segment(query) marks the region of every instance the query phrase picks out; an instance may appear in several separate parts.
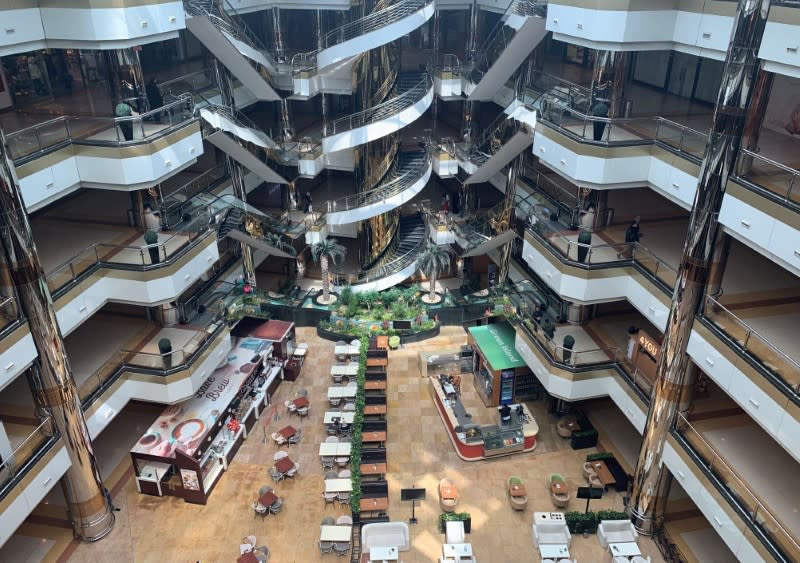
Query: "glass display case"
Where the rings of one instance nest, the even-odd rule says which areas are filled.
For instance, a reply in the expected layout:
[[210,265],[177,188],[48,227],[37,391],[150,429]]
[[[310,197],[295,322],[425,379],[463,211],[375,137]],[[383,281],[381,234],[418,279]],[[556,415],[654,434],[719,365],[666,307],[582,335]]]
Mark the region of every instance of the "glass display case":
[[524,450],[524,436],[521,428],[514,429],[498,429],[492,432],[484,430],[483,434],[484,450],[484,456],[488,457],[496,455],[501,455],[517,451]]

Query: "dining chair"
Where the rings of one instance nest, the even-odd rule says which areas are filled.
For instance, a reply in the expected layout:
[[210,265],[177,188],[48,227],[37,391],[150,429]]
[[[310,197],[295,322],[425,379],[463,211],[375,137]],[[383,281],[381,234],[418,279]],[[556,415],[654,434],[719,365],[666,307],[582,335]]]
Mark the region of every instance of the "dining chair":
[[269,507],[269,512],[272,514],[278,514],[281,510],[284,504],[284,501],[282,497],[279,497],[278,500]]
[[266,546],[260,546],[255,548],[254,552],[257,558],[258,557],[260,553],[264,557],[263,561],[268,561],[270,556],[270,551],[268,547]]
[[343,377],[344,376],[340,374],[336,374],[331,376],[333,380],[334,384],[341,384]]
[[343,412],[355,412],[355,404],[352,402],[348,402],[344,405],[343,410]]
[[352,525],[353,521],[352,519],[353,518],[348,515],[340,515],[336,520],[336,525]]
[[302,417],[306,417],[309,415],[310,407],[306,406],[297,410],[297,414],[302,418]]
[[308,390],[304,388],[297,391],[296,395],[298,398],[301,397],[307,397],[308,395]]
[[288,400],[284,403],[287,409],[290,413],[296,412],[296,407],[293,401]]
[[350,458],[348,457],[336,457],[335,460],[336,465],[342,468],[346,467],[350,460]]
[[331,456],[321,456],[321,464],[323,469],[332,469],[334,465],[334,458]]
[[299,428],[294,435],[289,438],[288,443],[289,445],[294,444],[298,444],[300,443],[302,438],[301,431]]
[[268,492],[273,492],[274,490],[273,488],[267,485],[263,485],[259,490],[258,492],[259,498]]
[[322,520],[320,525],[323,526],[331,525],[335,525],[335,519],[331,516],[325,516]]
[[334,436],[338,434],[340,429],[336,424],[328,424],[327,427],[327,434],[331,436]]
[[333,398],[329,398],[329,404],[332,406],[338,406],[341,402],[341,398],[337,397]]
[[334,550],[338,556],[347,556],[349,552],[350,548],[350,544],[345,542],[334,542]]
[[339,472],[337,477],[340,478],[350,478],[351,476],[351,471],[348,469],[344,469]]
[[294,466],[290,469],[289,469],[285,475],[286,477],[293,478],[296,476],[299,468],[299,464],[295,462]]
[[334,549],[334,543],[329,541],[319,541],[319,546],[322,553],[325,554],[332,553]]
[[350,346],[359,347],[360,345],[361,344],[359,339],[355,339],[351,341]]
[[275,461],[277,461],[281,459],[285,458],[289,456],[288,452],[284,451],[278,451],[274,454],[273,459]]
[[326,471],[324,474],[324,479],[332,479],[339,478],[340,476],[341,475],[334,470],[329,470],[331,471]]
[[339,492],[338,494],[337,492],[337,497],[341,505],[342,504],[349,504],[351,494],[348,492]]
[[273,481],[278,482],[284,479],[284,475],[278,471],[275,467],[271,467],[268,471],[270,476],[273,480]]
[[265,517],[267,513],[267,507],[265,507],[256,501],[252,501],[250,506],[254,512],[254,516],[258,516]]
[[339,438],[335,436],[328,436],[325,440],[326,443],[337,443],[339,442]]
[[[330,503],[332,504],[336,502],[338,493],[327,493],[323,492],[322,495],[326,504]],[[330,525],[334,524],[332,522]],[[322,524],[325,525],[327,524]]]
[[271,434],[271,436],[274,442],[278,445],[282,445],[286,443],[286,439],[280,434],[277,432]]

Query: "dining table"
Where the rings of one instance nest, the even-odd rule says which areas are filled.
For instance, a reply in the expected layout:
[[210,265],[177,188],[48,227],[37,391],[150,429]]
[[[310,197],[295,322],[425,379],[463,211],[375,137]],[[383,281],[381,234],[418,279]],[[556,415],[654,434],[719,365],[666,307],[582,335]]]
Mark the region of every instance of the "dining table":
[[319,455],[323,457],[328,457],[349,456],[351,453],[351,442],[325,442],[320,444],[319,451]]
[[609,543],[608,547],[612,557],[616,557],[620,556],[625,557],[632,557],[641,555],[640,548],[636,542],[623,542],[621,543]]
[[355,412],[344,412],[328,411],[324,413],[323,422],[326,425],[335,423],[334,419],[338,418],[340,423],[352,424],[354,420]]
[[363,415],[385,415],[387,411],[387,407],[385,404],[381,405],[380,403],[375,405],[365,405],[363,411]]
[[386,441],[386,431],[366,431],[362,433],[362,442],[378,442],[382,443]]
[[351,356],[360,354],[360,346],[344,345],[336,345],[334,349],[335,355],[340,356]]
[[308,407],[310,403],[307,397],[299,397],[293,400],[294,406],[298,409],[305,407]]
[[264,507],[268,508],[274,504],[278,500],[278,496],[272,491],[268,491],[260,496],[258,500],[259,504]]
[[332,365],[330,369],[330,376],[353,376],[357,375],[359,366],[358,362],[354,362],[344,365]]
[[612,485],[616,484],[616,481],[605,462],[602,460],[596,460],[591,462],[591,466],[597,475],[601,483],[605,486]]
[[280,429],[278,432],[283,438],[288,439],[295,435],[296,434],[296,430],[293,426],[289,425]]
[[360,470],[362,475],[382,475],[386,473],[387,469],[387,463],[362,463],[360,466]]
[[331,478],[324,480],[324,493],[352,492],[352,480],[349,478]]
[[258,559],[252,551],[243,554],[237,558],[237,563],[259,563]]
[[320,541],[337,542],[350,542],[352,533],[352,526],[346,525],[322,525],[320,533]]
[[388,509],[388,497],[376,497],[374,498],[360,498],[360,507],[361,511],[380,511]]
[[296,464],[287,456],[275,461],[275,469],[280,473],[284,474],[291,470]]
[[345,386],[330,386],[328,389],[328,399],[334,399],[351,398],[355,397],[357,390],[357,385],[347,385]]

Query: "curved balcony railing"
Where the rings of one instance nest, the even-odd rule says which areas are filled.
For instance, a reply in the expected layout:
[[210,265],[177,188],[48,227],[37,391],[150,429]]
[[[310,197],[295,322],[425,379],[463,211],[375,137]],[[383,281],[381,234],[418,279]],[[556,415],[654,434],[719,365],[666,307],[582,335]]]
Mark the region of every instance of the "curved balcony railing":
[[367,283],[385,278],[402,271],[415,263],[424,246],[425,240],[424,238],[414,248],[399,256],[394,257],[389,261],[357,273],[334,273],[334,285],[340,286],[347,285],[355,285]]
[[739,474],[736,470],[702,435],[682,413],[678,414],[673,434],[685,449],[695,457],[695,462],[702,467],[711,480],[724,491],[723,496],[739,515],[751,528],[761,533],[755,536],[770,550],[777,561],[800,561],[800,547],[797,536],[786,528],[781,517],[771,510],[758,493]]
[[390,6],[332,30],[325,35],[323,42],[324,48],[328,48],[363,35],[370,32],[379,30],[391,24],[399,21],[413,14],[428,5],[433,3],[433,0],[401,0]]
[[438,59],[433,65],[434,70],[440,75],[444,74],[448,74],[452,77],[460,76],[462,72],[463,64],[460,60],[457,55],[449,53],[439,53]]
[[432,88],[433,83],[429,74],[425,73],[422,77],[409,87],[407,82],[401,80],[399,88],[404,91],[396,97],[371,108],[332,121],[327,127],[327,136],[330,136],[381,121],[395,115],[422,100]]
[[137,246],[106,243],[93,243],[62,264],[44,275],[51,293],[55,295],[80,279],[91,271],[101,267],[135,271],[147,271],[167,266],[172,264],[211,233],[209,226],[209,216],[202,214],[174,231],[166,234],[166,238],[155,244]]
[[78,393],[81,400],[84,404],[84,408],[99,397],[110,384],[126,371],[159,376],[166,376],[190,368],[202,354],[222,333],[226,327],[226,323],[221,320],[212,320],[204,328],[193,331],[191,335],[181,347],[165,354],[144,352],[134,349],[125,349],[117,351],[83,381],[78,387]]
[[[6,139],[12,161],[18,165],[33,159],[46,152],[70,144],[98,146],[116,146],[123,147],[146,143],[165,136],[174,131],[195,120],[193,97],[187,93],[180,96],[174,101],[152,110],[127,117],[62,116],[6,135]],[[129,124],[132,131],[132,140],[126,140],[121,128],[121,124]]]
[[743,148],[740,152],[737,167],[737,176],[746,181],[768,190],[773,193],[785,203],[800,207],[800,171],[759,154]]
[[800,394],[800,363],[783,352],[780,347],[773,343],[719,302],[715,297],[708,295],[705,299],[702,316],[709,321],[739,346],[744,352],[753,357],[791,390],[794,395]]
[[4,457],[0,466],[0,498],[4,497],[11,488],[16,485],[26,472],[34,466],[48,448],[54,444],[59,437],[59,433],[51,416],[47,417],[37,426],[14,448],[10,455]]
[[[431,157],[427,152],[423,153],[414,152],[411,157],[407,154],[399,153],[398,158],[398,163],[377,188],[362,193],[349,195],[344,197],[328,201],[328,213],[345,211],[382,202],[403,192],[420,179],[431,165]],[[412,159],[411,165],[403,166],[403,159]]]

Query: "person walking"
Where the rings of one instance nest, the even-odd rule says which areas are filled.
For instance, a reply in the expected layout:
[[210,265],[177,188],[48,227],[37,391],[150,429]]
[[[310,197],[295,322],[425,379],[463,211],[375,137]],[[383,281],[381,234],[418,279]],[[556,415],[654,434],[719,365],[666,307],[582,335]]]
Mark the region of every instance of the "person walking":
[[[591,109],[591,113],[593,117],[607,118],[609,114],[609,106],[606,99],[597,98]],[[603,137],[604,132],[607,122],[598,120],[593,122],[593,139],[596,141],[601,141]]]
[[622,252],[618,253],[617,256],[620,259],[631,259],[633,255],[633,249],[639,242],[641,234],[640,233],[640,216],[636,216],[634,220],[627,229],[625,235],[625,246]]
[[[129,119],[125,119],[117,122],[124,138],[124,140],[129,141],[133,140],[133,122]],[[124,101],[120,101],[115,108],[115,117],[120,118],[130,117],[133,115],[133,111],[130,105]]]
[[[151,79],[151,81],[146,85],[145,89],[150,111],[158,110],[164,105],[163,98],[155,79]],[[152,114],[152,119],[158,122],[163,112],[159,111]]]

